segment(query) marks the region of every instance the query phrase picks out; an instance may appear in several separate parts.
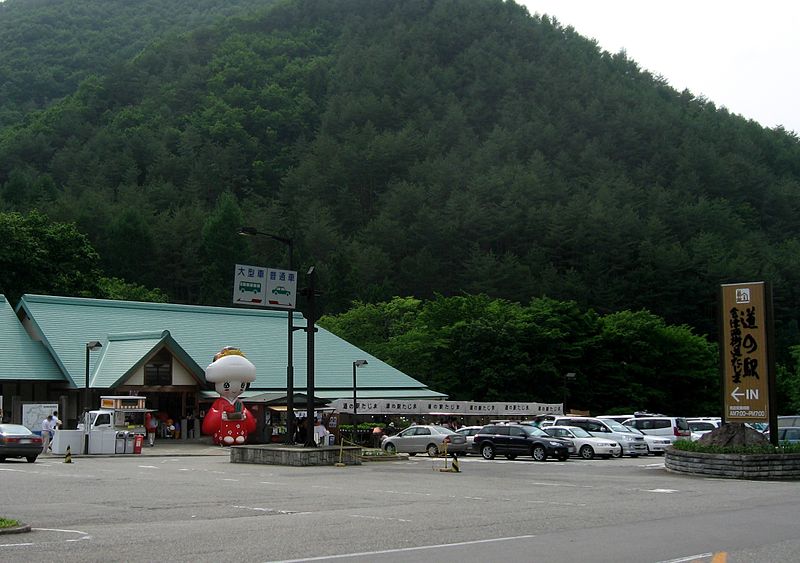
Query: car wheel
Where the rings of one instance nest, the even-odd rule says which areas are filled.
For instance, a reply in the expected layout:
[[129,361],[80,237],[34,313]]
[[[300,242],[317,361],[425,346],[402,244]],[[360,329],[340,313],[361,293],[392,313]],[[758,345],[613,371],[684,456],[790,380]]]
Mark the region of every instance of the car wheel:
[[544,447],[540,445],[535,445],[532,449],[532,456],[535,461],[545,461],[547,457],[546,451]]
[[563,455],[559,455],[557,459],[562,462],[567,461],[569,457],[569,454],[561,454]]
[[36,460],[38,456],[27,456],[26,459],[28,463],[34,463]]
[[489,444],[490,443],[486,443],[481,446],[481,454],[484,459],[490,460],[494,459],[495,455],[495,451],[493,445]]
[[654,452],[654,455],[659,456],[663,456],[664,454],[664,452],[662,451],[657,451],[659,452]]
[[589,445],[585,445],[580,448],[579,454],[583,459],[590,460],[594,458],[595,454],[593,448]]
[[516,459],[517,455],[515,454],[506,454],[505,457],[510,460],[512,460]]
[[6,461],[6,457],[4,456],[0,456],[0,463]]
[[426,449],[427,453],[428,453],[429,457],[436,457],[440,454],[439,453],[438,447],[434,444],[429,444]]
[[414,457],[416,454],[416,452],[410,452],[408,453],[409,457]]
[[621,447],[618,453],[612,453],[612,457],[615,458],[622,458],[623,456],[623,450]]
[[396,452],[396,448],[394,444],[392,443],[387,443],[384,448],[387,453],[390,454],[395,454]]

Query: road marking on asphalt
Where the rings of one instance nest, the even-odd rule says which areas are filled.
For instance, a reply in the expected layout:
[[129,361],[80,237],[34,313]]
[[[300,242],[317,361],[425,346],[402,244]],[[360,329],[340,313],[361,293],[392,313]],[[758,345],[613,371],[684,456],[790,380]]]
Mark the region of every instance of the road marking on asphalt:
[[398,518],[371,516],[351,514],[347,516],[355,518],[359,518],[375,520],[390,521],[405,522],[409,523],[413,521],[411,520]]
[[227,481],[238,482],[239,480],[240,479],[228,478],[224,478],[220,480]]
[[158,467],[157,466],[147,465],[140,465],[137,467],[141,468],[154,469],[158,469]]
[[278,563],[294,563],[358,557],[366,557],[384,554],[401,553],[426,550],[441,549],[488,543],[528,539],[536,537],[535,535],[523,535],[519,536],[487,539],[452,543],[393,549],[365,552],[361,552],[296,559],[288,560],[282,560]]
[[707,553],[699,554],[675,559],[660,561],[657,563],[683,563],[697,560],[702,559],[713,556],[714,554],[710,552]]
[[665,493],[672,493],[679,492],[678,490],[668,489],[662,489],[658,488],[656,489],[647,490],[643,490],[644,492]]
[[557,483],[535,482],[531,482],[530,485],[543,486],[563,487],[576,488],[587,488],[592,489],[597,487],[590,485],[584,485],[565,483]]
[[25,473],[29,471],[24,470],[8,468],[0,468],[0,471],[17,472],[21,472]]
[[301,515],[310,514],[313,512],[289,511],[269,508],[267,507],[256,507],[242,506],[234,505],[233,508],[269,513],[289,515]]
[[534,500],[530,500],[526,503],[541,504],[559,506],[571,506],[584,507],[588,505],[585,503],[580,503],[564,502],[554,501]]
[[0,544],[0,548],[5,547],[13,547],[30,546],[35,545],[32,543],[19,543],[15,544]]

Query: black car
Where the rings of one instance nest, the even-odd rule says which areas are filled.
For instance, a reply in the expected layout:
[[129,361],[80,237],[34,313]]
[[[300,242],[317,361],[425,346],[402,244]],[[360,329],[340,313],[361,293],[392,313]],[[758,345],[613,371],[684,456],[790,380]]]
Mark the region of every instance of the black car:
[[27,428],[23,426],[14,424],[0,424],[0,462],[4,461],[8,458],[26,458],[29,463],[35,462],[43,447],[42,438],[36,435]]
[[496,425],[490,424],[481,429],[479,433],[474,436],[473,450],[481,454],[484,459],[492,459],[498,454],[504,455],[509,459],[514,459],[520,455],[530,455],[535,461],[544,461],[549,457],[555,457],[561,461],[567,460],[574,447],[571,441],[552,437],[539,428],[522,424]]

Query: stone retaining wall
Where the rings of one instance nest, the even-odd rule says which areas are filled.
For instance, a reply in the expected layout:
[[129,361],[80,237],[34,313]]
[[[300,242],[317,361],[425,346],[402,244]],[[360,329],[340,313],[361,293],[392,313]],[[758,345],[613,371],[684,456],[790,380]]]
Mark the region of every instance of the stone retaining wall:
[[340,461],[346,465],[361,465],[360,455],[361,447],[351,447],[325,446],[313,448],[272,445],[246,445],[244,446],[231,446],[230,451],[230,462],[235,463],[248,463],[274,465],[307,466],[334,465]]
[[742,454],[716,454],[684,451],[668,448],[665,457],[665,467],[670,471],[699,475],[713,476],[723,478],[763,480],[800,480],[800,453],[771,455],[757,454],[748,455]]

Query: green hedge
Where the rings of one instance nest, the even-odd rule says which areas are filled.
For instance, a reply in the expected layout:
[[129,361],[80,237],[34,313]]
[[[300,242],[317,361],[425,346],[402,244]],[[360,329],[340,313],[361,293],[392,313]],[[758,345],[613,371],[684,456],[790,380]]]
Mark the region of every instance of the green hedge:
[[800,444],[791,444],[785,443],[776,447],[768,444],[737,446],[727,446],[705,445],[690,441],[681,440],[674,442],[673,447],[678,450],[702,453],[729,454],[777,454],[800,453]]

